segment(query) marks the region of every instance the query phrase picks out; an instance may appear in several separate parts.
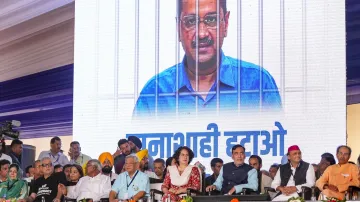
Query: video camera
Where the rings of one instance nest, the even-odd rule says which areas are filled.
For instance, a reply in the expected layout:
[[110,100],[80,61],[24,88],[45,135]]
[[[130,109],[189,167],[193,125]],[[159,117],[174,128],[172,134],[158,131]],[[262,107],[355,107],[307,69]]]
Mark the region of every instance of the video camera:
[[0,122],[0,138],[4,138],[2,137],[5,136],[15,139],[18,139],[20,134],[20,132],[16,130],[13,129],[13,127],[19,127],[21,126],[21,122],[20,121],[12,120],[14,121],[10,121]]

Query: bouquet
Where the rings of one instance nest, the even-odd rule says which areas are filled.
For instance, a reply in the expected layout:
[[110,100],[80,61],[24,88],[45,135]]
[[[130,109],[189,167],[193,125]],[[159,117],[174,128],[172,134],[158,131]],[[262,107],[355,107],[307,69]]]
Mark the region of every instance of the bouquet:
[[305,199],[301,197],[290,197],[292,198],[288,199],[288,202],[305,202]]
[[182,202],[193,202],[193,200],[191,196],[186,196],[184,197],[183,198],[183,199],[179,201]]
[[326,200],[321,200],[324,202],[345,202],[346,200],[347,199],[340,200],[336,198],[332,197],[327,197]]

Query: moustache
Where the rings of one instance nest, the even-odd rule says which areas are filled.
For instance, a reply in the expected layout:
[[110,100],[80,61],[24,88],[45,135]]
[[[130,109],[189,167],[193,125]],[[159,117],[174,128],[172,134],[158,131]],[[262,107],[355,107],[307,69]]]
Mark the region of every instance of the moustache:
[[[210,39],[212,38],[206,37],[208,38],[199,39],[198,42],[198,46],[201,47],[206,47],[210,46],[214,44],[214,40]],[[195,49],[197,44],[196,45],[196,40],[194,40],[191,42],[191,46],[194,50]]]

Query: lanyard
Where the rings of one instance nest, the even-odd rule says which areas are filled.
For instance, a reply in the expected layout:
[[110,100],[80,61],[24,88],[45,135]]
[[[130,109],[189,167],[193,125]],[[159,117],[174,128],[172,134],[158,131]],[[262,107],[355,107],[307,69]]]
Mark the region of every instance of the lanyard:
[[[53,162],[54,164],[58,162],[60,157],[59,153],[57,156],[58,156],[56,160]],[[50,159],[52,156],[54,160],[55,159],[55,155],[54,157],[51,153],[49,153]]]
[[139,171],[137,170],[135,174],[129,184],[128,183],[127,177],[126,176],[127,189],[128,191],[128,189],[134,180],[137,175]]
[[82,160],[78,162],[77,160],[78,158],[79,160],[80,155],[77,159],[73,159],[72,158],[70,162],[72,162],[74,164],[83,165],[84,164],[83,159],[84,161],[84,157],[82,154],[81,159]]

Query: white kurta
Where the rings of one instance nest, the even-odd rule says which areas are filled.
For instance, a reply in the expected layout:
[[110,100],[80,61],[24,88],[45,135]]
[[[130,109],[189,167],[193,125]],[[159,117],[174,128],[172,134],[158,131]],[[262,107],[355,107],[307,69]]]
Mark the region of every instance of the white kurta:
[[84,199],[89,198],[93,199],[93,201],[98,201],[102,198],[108,198],[111,190],[111,184],[110,177],[102,174],[98,174],[97,176],[93,177],[86,176],[82,177],[76,185],[74,190],[72,192],[68,193],[67,197],[74,199],[80,200]]
[[[315,185],[315,179],[316,181],[315,172],[312,165],[309,165],[309,167],[306,174],[306,183],[299,185],[296,186],[297,190],[298,191],[296,192],[287,196],[287,195],[282,194],[274,198],[272,201],[287,201],[289,198],[294,197],[298,197],[298,196],[297,192],[301,193],[302,191],[301,187],[304,186],[305,186],[310,188]],[[278,169],[278,170],[271,185],[272,188],[275,189],[279,186],[280,186],[281,182],[280,173],[280,169]],[[292,167],[291,168],[293,175],[291,175],[289,180],[287,184],[287,186],[295,186],[294,176],[296,171],[296,168]]]

